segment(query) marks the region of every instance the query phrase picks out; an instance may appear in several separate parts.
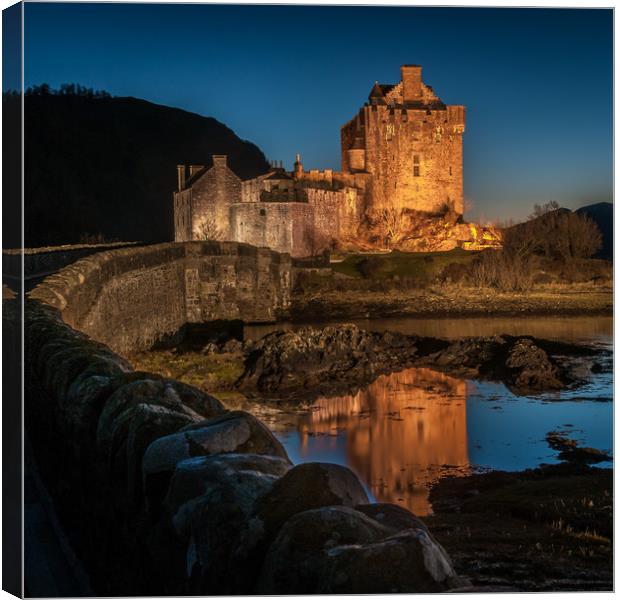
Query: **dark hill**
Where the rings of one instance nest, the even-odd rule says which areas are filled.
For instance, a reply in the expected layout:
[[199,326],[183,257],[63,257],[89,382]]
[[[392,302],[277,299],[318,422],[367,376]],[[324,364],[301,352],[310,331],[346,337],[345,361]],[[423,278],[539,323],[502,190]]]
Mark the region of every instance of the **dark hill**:
[[578,208],[575,212],[586,215],[597,224],[602,235],[602,249],[596,254],[597,258],[602,258],[608,260],[613,260],[613,204],[608,202],[602,202]]
[[211,154],[228,154],[230,167],[244,179],[266,172],[269,167],[262,152],[254,144],[240,139],[226,126],[214,119],[133,98],[87,97],[76,95],[31,94],[25,97],[25,242],[27,247],[77,242],[86,235],[102,234],[106,239],[153,242],[173,240],[172,193],[176,187],[176,165],[180,163],[211,164]]

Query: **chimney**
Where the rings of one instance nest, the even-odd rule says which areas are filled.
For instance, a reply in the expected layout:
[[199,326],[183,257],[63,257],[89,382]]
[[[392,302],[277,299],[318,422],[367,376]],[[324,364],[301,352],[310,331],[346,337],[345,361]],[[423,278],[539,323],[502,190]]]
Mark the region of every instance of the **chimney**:
[[177,165],[178,190],[178,191],[182,191],[183,190],[185,186],[186,176],[186,167],[183,163],[183,165]]
[[418,101],[422,98],[422,79],[421,77],[422,67],[418,65],[403,65],[401,68],[401,78],[403,85],[403,99],[404,103]]
[[212,155],[213,165],[216,167],[221,167],[219,168],[227,167],[227,155]]
[[295,177],[300,179],[303,175],[303,166],[301,161],[301,157],[299,153],[297,153],[296,156],[296,160],[294,165],[294,169]]
[[204,165],[190,165],[189,168],[189,174],[190,178],[192,177],[197,173],[204,168]]

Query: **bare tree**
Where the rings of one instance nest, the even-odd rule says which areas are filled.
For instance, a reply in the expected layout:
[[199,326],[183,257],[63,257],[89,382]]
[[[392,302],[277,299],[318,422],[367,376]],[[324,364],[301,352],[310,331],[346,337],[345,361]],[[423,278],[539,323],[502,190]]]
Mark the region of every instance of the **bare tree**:
[[575,213],[571,213],[568,222],[568,234],[570,254],[571,258],[591,258],[602,246],[602,235],[599,228],[595,222],[586,215]]
[[214,216],[207,216],[200,223],[197,230],[198,239],[203,240],[223,240],[223,231],[218,227],[217,222]]
[[528,220],[532,220],[547,214],[551,212],[556,211],[560,209],[560,204],[556,201],[550,201],[542,205],[534,204],[533,212],[529,215]]
[[407,229],[407,216],[405,211],[401,209],[391,208],[386,208],[379,211],[378,218],[378,223],[384,235],[387,247],[391,247],[401,240]]

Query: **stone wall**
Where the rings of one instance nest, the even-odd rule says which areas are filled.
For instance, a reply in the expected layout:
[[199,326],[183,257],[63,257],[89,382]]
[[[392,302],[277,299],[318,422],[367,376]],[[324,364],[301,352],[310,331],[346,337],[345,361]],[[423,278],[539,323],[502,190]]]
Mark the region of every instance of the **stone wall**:
[[237,241],[260,247],[268,247],[280,252],[287,252],[296,257],[303,257],[313,255],[315,248],[313,232],[314,222],[313,208],[310,204],[303,202],[260,202],[256,203],[239,203],[231,206],[231,238]]
[[385,208],[408,209],[430,212],[439,211],[447,203],[452,203],[457,213],[463,213],[462,166],[462,135],[464,128],[464,115],[453,110],[441,109],[392,109],[386,106],[364,106],[366,129],[366,169],[373,175],[372,186],[372,210]]
[[76,244],[47,247],[6,250],[2,251],[2,272],[3,278],[12,287],[18,286],[21,280],[22,259],[23,255],[25,286],[26,290],[30,289],[32,282],[38,282],[46,276],[82,258],[102,251],[140,245],[134,242],[117,242],[106,244]]
[[172,243],[103,252],[80,260],[49,277],[29,294],[30,298],[58,308],[64,321],[71,326],[106,344],[115,351],[126,354],[145,349],[175,333],[185,324],[221,319],[239,319],[249,322],[271,322],[287,310],[290,302],[290,257],[266,249],[228,242],[191,242],[187,243]]
[[333,243],[346,241],[354,238],[364,213],[364,200],[355,188],[346,187],[338,191],[310,188],[306,190],[308,201],[314,212],[314,244],[317,252],[331,248]]
[[229,211],[231,203],[241,202],[241,179],[226,165],[226,157],[213,156],[214,164],[207,172],[194,183],[191,189],[191,221],[192,239],[198,240],[205,239],[204,227],[208,228],[210,237],[217,239],[230,240]]
[[190,241],[193,239],[192,224],[192,205],[191,207],[192,192],[191,188],[174,193],[174,198],[173,206],[174,214],[174,220],[175,242],[181,242]]

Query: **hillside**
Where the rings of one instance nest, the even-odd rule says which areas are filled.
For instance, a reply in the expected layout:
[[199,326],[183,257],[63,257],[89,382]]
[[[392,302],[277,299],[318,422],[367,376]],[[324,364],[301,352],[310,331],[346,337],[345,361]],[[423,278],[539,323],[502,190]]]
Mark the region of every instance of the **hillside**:
[[173,240],[172,193],[176,187],[176,165],[180,163],[211,164],[211,154],[228,154],[230,166],[244,179],[266,172],[268,165],[260,148],[237,137],[234,132],[215,119],[133,98],[94,97],[46,94],[25,96],[25,234],[27,247],[78,242],[86,236],[102,235],[107,240],[158,242]]
[[575,212],[585,214],[597,224],[602,235],[602,249],[596,254],[597,258],[602,258],[608,260],[613,260],[613,204],[608,202],[602,202],[578,208]]

